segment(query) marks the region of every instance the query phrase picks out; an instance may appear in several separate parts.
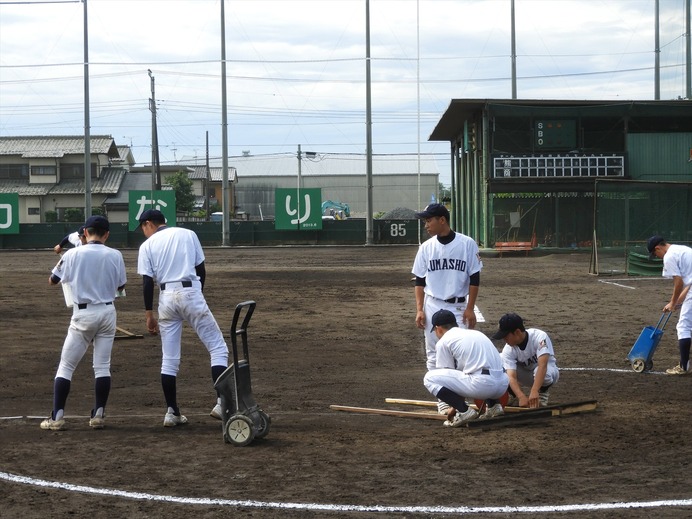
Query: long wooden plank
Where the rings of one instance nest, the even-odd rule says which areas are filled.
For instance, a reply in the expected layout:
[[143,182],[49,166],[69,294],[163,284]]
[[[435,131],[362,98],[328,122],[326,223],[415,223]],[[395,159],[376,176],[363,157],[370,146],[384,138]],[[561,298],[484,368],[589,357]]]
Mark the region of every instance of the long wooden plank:
[[[591,400],[549,406],[536,408],[528,408],[507,406],[503,409],[507,413],[533,413],[548,410],[552,410],[554,416],[592,411],[597,408],[597,401]],[[437,407],[437,401],[417,400],[394,398],[385,398],[386,403],[409,405],[414,405],[428,407]]]
[[446,416],[437,413],[423,412],[401,411],[386,409],[369,408],[335,405],[330,405],[330,409],[340,411],[360,413],[384,415],[394,416],[398,417],[417,418],[437,420],[446,420]]
[[115,339],[139,339],[143,338],[143,335],[135,334],[117,326],[116,327],[116,331],[122,334],[123,335],[117,335],[116,334]]
[[[532,413],[521,413],[506,415],[491,419],[481,420],[475,420],[467,423],[466,426],[472,428],[485,428],[526,422],[539,420],[553,416],[552,411],[543,409]],[[369,408],[335,405],[329,405],[332,410],[360,413],[383,415],[408,418],[440,420],[446,420],[446,416],[438,413],[422,412],[401,411],[386,409]]]

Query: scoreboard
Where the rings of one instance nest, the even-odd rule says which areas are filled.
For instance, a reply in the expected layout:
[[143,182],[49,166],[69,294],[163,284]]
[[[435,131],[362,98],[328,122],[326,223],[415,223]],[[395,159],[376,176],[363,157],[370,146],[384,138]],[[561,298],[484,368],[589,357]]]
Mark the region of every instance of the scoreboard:
[[551,149],[572,150],[577,147],[576,121],[567,119],[565,120],[535,120],[535,139],[534,143],[536,149]]

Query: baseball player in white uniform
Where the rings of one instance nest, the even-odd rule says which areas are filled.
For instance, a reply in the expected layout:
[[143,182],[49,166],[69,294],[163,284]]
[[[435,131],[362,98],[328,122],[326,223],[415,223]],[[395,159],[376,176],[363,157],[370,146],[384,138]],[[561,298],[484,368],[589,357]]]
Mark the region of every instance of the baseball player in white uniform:
[[[476,326],[475,304],[479,289],[482,264],[477,244],[470,237],[453,231],[449,224],[449,212],[443,204],[430,204],[421,212],[417,213],[416,217],[424,220],[426,230],[432,237],[421,244],[415,258],[412,270],[415,280],[414,285],[416,305],[415,325],[425,332],[426,366],[428,370],[436,366],[436,347],[437,337],[427,324],[434,313],[441,309],[448,310],[454,314],[460,326],[472,329]],[[437,408],[441,414],[446,414],[448,407],[441,401]]]
[[648,250],[651,256],[663,259],[663,277],[673,277],[673,291],[670,301],[663,307],[663,312],[672,312],[679,307],[680,311],[678,322],[676,326],[680,356],[680,364],[667,370],[667,374],[678,375],[684,375],[692,372],[690,364],[690,351],[692,343],[692,294],[690,290],[692,283],[692,248],[683,245],[669,244],[662,236],[652,236],[647,243]]
[[[194,330],[210,354],[212,383],[227,369],[229,351],[220,329],[209,308],[202,292],[206,275],[205,258],[199,239],[193,231],[183,228],[166,226],[164,215],[158,210],[151,209],[143,212],[139,219],[146,241],[140,246],[138,258],[138,274],[142,275],[147,329],[152,335],[160,332],[162,343],[162,356],[161,379],[167,410],[163,425],[171,427],[187,423],[187,418],[180,414],[177,402],[176,380],[180,365],[182,328],[185,320]],[[153,295],[155,282],[159,284],[158,321],[153,314]],[[220,399],[217,394],[217,402],[210,414],[214,418],[223,419]]]
[[504,413],[500,400],[507,391],[509,381],[507,375],[504,371],[499,353],[490,339],[481,332],[458,327],[455,315],[451,311],[443,309],[437,311],[432,317],[432,330],[438,338],[437,347],[436,366],[428,371],[424,378],[424,384],[431,394],[449,405],[448,418],[443,425],[449,427],[458,427],[479,417],[478,411],[468,406],[465,399],[484,400],[487,406],[484,418],[498,417]]
[[[549,388],[559,380],[559,372],[551,339],[546,332],[535,328],[526,329],[522,318],[515,313],[509,313],[502,316],[499,322],[499,330],[491,337],[496,340],[504,340],[505,345],[501,353],[503,364],[509,378],[509,394],[518,399],[518,406],[534,408],[548,406]],[[521,390],[522,386],[530,388],[528,396]]]
[[54,247],[55,254],[60,254],[63,250],[69,243],[73,247],[77,247],[86,243],[84,232],[84,226],[81,226],[78,230],[69,234],[62,239],[61,242]]
[[93,216],[86,220],[84,231],[87,243],[83,246],[68,250],[53,269],[49,280],[49,284],[67,283],[71,284],[74,301],[73,313],[63,346],[60,361],[54,381],[54,397],[52,415],[41,422],[41,429],[60,430],[65,428],[64,411],[74,371],[88,349],[89,344],[93,341],[93,359],[95,403],[89,424],[92,428],[101,429],[105,423],[105,409],[111,385],[110,360],[116,329],[116,312],[113,302],[116,292],[123,289],[127,281],[124,261],[120,251],[104,246],[109,234],[109,221],[103,216]]

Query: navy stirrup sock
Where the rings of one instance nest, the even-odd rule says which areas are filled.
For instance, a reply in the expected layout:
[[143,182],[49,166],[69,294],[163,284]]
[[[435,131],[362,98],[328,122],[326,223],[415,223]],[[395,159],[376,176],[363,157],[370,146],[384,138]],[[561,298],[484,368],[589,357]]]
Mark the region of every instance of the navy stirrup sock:
[[690,351],[692,344],[692,338],[687,338],[685,339],[679,339],[679,345],[680,357],[681,361],[680,364],[683,369],[688,370],[688,366],[690,357]]
[[468,410],[468,406],[466,403],[464,398],[445,387],[442,387],[436,396],[439,399],[450,405],[458,411],[463,413]]

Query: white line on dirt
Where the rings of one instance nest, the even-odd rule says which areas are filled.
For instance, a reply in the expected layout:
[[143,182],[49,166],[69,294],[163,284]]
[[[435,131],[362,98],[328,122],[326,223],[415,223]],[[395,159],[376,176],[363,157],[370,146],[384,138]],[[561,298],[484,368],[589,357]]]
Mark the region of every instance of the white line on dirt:
[[684,507],[692,506],[692,499],[667,500],[636,502],[604,503],[590,503],[570,505],[516,506],[473,507],[461,506],[402,506],[364,505],[339,505],[311,503],[269,502],[250,500],[236,500],[209,498],[188,498],[118,490],[42,480],[8,473],[0,471],[0,479],[15,483],[45,488],[53,488],[66,491],[126,498],[136,500],[162,502],[190,505],[232,507],[301,510],[314,511],[405,513],[426,514],[529,513],[547,513],[595,510],[613,510],[639,508]]

